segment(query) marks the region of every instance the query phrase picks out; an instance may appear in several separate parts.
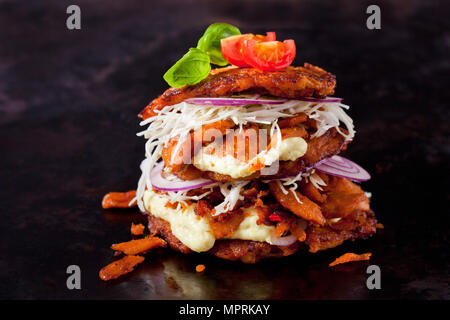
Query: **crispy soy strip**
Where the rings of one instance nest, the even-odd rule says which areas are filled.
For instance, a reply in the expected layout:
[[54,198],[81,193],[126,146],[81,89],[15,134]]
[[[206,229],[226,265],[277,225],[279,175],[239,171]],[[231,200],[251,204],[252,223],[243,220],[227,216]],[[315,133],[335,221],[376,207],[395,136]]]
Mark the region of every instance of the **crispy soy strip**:
[[291,228],[291,233],[301,242],[305,241],[306,239],[306,233],[296,222]]
[[336,265],[345,263],[355,261],[369,260],[372,254],[370,252],[368,253],[360,254],[350,253],[346,253],[336,259],[331,263],[328,265],[331,267]]
[[133,207],[137,205],[137,203],[135,200],[130,206],[130,202],[136,197],[136,193],[135,189],[127,192],[111,192],[107,194],[103,197],[102,204],[103,209],[118,208],[128,208]]
[[295,126],[306,121],[307,120],[307,116],[305,113],[301,113],[292,117],[279,120],[278,123],[278,124],[281,129]]
[[325,202],[326,200],[326,195],[321,193],[318,188],[317,189],[311,181],[306,181],[306,179],[302,179],[300,182],[299,188],[302,193],[310,199],[315,202],[321,204]]
[[306,234],[304,230],[299,226],[294,216],[286,217],[287,216],[282,216],[276,226],[275,232],[275,236],[279,238],[280,237],[285,233],[289,230],[293,236],[294,235],[300,242],[302,242],[306,240]]
[[136,224],[132,223],[131,228],[131,234],[134,235],[141,235],[143,234],[145,229],[144,225],[140,224]]
[[288,128],[285,128],[281,129],[281,133],[283,140],[286,139],[293,137],[305,137],[307,134],[307,132],[305,128],[301,127],[292,127]]
[[134,267],[140,263],[144,261],[144,257],[140,256],[129,255],[111,263],[100,270],[99,275],[100,279],[106,281],[118,278],[119,277],[132,271],[133,271]]
[[120,251],[127,255],[134,255],[147,252],[152,249],[159,247],[166,247],[166,242],[162,239],[157,237],[149,236],[144,238],[116,244],[113,244],[111,247],[113,250]]
[[[285,208],[289,210],[296,215],[305,220],[313,222],[323,226],[326,220],[322,214],[320,207],[315,203],[308,198],[297,191],[288,190],[288,192],[286,195],[282,190],[278,181],[272,181],[268,184],[272,193],[278,202]],[[298,198],[301,202],[296,199]]]

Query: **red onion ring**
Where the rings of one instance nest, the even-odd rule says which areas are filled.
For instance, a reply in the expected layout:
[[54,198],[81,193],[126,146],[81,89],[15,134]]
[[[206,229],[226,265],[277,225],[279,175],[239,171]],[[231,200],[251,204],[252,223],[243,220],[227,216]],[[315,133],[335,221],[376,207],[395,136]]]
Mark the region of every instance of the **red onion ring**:
[[197,104],[200,105],[228,106],[240,106],[252,104],[280,104],[284,103],[288,101],[288,99],[272,100],[265,99],[245,98],[240,98],[242,99],[236,98],[191,98],[184,100],[184,102]]
[[150,176],[150,180],[153,188],[162,191],[179,191],[195,189],[203,187],[215,183],[215,181],[206,179],[184,180],[177,178],[173,180],[169,180],[162,176],[162,171],[164,167],[164,163],[165,162],[161,161],[151,169]]
[[319,164],[314,166],[314,168],[324,173],[348,179],[356,181],[366,181],[371,178],[370,174],[360,166],[348,159],[336,155],[329,158],[325,161]]
[[278,238],[276,237],[272,237],[271,242],[272,245],[283,246],[288,246],[294,243],[299,240],[292,234],[291,235],[283,237]]
[[[284,103],[288,101],[288,99],[273,100],[263,99],[259,99],[257,96],[249,98],[224,98],[220,97],[218,98],[208,97],[190,98],[185,100],[185,102],[198,104],[201,105],[227,106],[239,106],[251,104],[280,104]],[[324,103],[331,102],[341,102],[344,100],[342,98],[328,97],[324,98],[302,97],[294,100],[312,102]]]
[[[356,181],[366,181],[371,178],[370,174],[360,166],[350,160],[340,156],[335,155],[329,158],[322,159],[313,165],[305,168],[302,172],[306,172],[312,169],[316,169],[325,173],[336,176]],[[291,175],[293,176],[269,177],[263,179],[268,181],[293,177],[297,175]]]
[[296,100],[310,102],[320,102],[318,103],[327,102],[341,102],[344,100],[341,98],[330,97],[322,98],[304,97],[295,99]]

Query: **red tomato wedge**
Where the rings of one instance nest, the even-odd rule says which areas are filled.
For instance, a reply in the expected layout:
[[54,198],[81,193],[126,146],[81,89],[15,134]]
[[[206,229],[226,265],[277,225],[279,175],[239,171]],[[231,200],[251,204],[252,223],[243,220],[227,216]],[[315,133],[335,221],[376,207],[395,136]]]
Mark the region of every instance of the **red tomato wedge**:
[[227,61],[234,65],[241,67],[249,67],[250,65],[245,62],[242,51],[243,51],[243,45],[245,40],[253,40],[257,42],[271,41],[275,41],[276,37],[276,32],[267,32],[267,36],[261,35],[255,35],[250,33],[246,34],[238,35],[222,39],[221,42],[221,50],[222,54]]
[[281,70],[289,66],[295,58],[296,52],[296,48],[294,40],[286,40],[282,42],[278,41],[259,42],[251,39],[245,39],[242,50],[245,62],[252,67],[265,71],[276,71]]
[[265,37],[265,41],[275,41],[276,39],[276,33],[274,32],[267,32]]

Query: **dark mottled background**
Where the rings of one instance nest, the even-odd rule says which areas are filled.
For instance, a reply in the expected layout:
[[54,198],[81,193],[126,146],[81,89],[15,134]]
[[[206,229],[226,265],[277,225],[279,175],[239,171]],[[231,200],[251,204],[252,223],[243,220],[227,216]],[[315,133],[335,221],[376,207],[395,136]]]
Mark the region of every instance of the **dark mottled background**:
[[[246,0],[210,1],[85,1],[76,1],[82,12],[82,30],[70,31],[65,28],[66,8],[72,1],[59,0],[37,1],[0,1],[0,215],[0,299],[91,299],[108,298],[141,299],[210,299],[449,299],[449,129],[450,13],[448,1],[378,1],[382,11],[382,30],[370,31],[365,26],[367,1],[268,1]],[[357,137],[346,154],[371,172],[374,178],[362,186],[373,193],[372,205],[385,229],[367,241],[360,241],[318,254],[300,253],[281,260],[268,260],[256,265],[242,265],[203,255],[185,256],[169,251],[154,251],[134,273],[108,284],[98,280],[98,270],[113,259],[109,244],[130,239],[129,224],[143,219],[135,212],[104,212],[99,205],[102,197],[107,191],[134,189],[139,175],[138,166],[144,155],[144,140],[134,135],[139,129],[136,113],[167,87],[161,76],[198,39],[209,24],[216,21],[230,22],[245,32],[259,33],[274,30],[280,39],[293,38],[297,45],[296,65],[308,61],[336,74],[338,82],[336,96],[344,97],[357,128]],[[365,287],[367,263],[356,263],[330,268],[326,265],[345,251],[373,252],[371,263],[379,265],[382,273],[382,290],[370,291]],[[66,266],[78,264],[82,271],[82,291],[66,289]],[[194,267],[203,262],[207,269],[203,275],[195,274]]]

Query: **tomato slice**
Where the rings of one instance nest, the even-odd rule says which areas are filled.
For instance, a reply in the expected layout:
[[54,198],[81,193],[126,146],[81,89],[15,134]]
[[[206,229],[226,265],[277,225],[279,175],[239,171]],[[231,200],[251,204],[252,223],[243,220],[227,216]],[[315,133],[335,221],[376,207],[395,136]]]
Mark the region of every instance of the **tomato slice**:
[[276,33],[274,32],[267,32],[266,35],[266,40],[264,41],[275,41],[276,39]]
[[253,35],[251,34],[244,34],[242,35],[238,35],[225,38],[221,40],[221,50],[222,54],[226,60],[230,63],[239,67],[245,67],[249,66],[243,59],[242,51],[242,47],[244,40],[248,39],[252,39]]
[[284,69],[291,64],[295,57],[296,53],[296,49],[294,40],[286,40],[282,42],[278,41],[259,42],[252,39],[245,39],[244,42],[242,52],[244,57],[244,61],[249,65],[255,68],[257,68],[263,71],[276,71]]
[[241,67],[248,67],[250,66],[244,59],[242,52],[243,45],[245,40],[253,40],[257,42],[271,41],[275,41],[276,37],[276,32],[268,32],[266,36],[262,35],[255,35],[250,33],[228,37],[221,40],[221,50],[222,54],[227,61],[234,65]]

